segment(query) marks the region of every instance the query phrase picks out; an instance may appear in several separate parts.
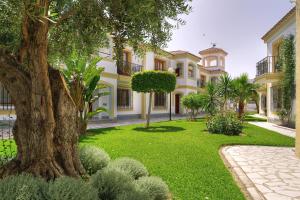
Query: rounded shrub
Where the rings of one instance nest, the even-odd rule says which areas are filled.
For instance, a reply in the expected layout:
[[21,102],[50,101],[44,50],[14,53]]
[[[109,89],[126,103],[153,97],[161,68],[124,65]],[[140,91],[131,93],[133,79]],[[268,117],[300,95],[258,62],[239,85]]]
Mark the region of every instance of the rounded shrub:
[[152,200],[168,200],[169,198],[169,193],[170,195],[169,189],[167,185],[161,178],[157,177],[143,177],[135,181],[136,186],[138,190],[142,191],[144,193],[148,194],[148,195],[151,199]]
[[110,158],[108,154],[103,150],[99,148],[91,146],[85,146],[80,149],[80,159],[83,166],[87,172],[87,173],[91,175],[102,169],[107,166],[110,160]]
[[120,170],[124,172],[134,179],[137,179],[144,176],[148,176],[149,173],[148,172],[145,166],[140,162],[136,160],[129,158],[120,158],[111,162],[109,165],[110,168],[114,168]]
[[0,180],[0,199],[11,200],[47,200],[46,196],[47,194],[47,183],[43,180],[39,178],[34,177],[30,175],[22,174],[24,175],[11,176]]
[[131,177],[122,171],[112,168],[108,168],[108,167],[104,169],[99,171],[91,177],[91,183],[93,187],[97,189],[98,195],[98,199],[105,200],[138,200],[145,199],[145,200],[149,199],[146,194],[136,188]]
[[208,119],[207,123],[206,123],[208,131],[211,133],[218,134],[222,134],[234,136],[232,135],[240,135],[238,134],[242,133],[243,127],[242,123],[237,117],[234,113],[226,113],[224,114],[218,114]]
[[46,200],[66,200],[64,199],[71,200],[97,200],[98,198],[96,189],[94,188],[89,184],[85,182],[81,179],[76,179],[68,177],[63,177],[58,179],[53,182],[49,183],[48,195],[48,199]]

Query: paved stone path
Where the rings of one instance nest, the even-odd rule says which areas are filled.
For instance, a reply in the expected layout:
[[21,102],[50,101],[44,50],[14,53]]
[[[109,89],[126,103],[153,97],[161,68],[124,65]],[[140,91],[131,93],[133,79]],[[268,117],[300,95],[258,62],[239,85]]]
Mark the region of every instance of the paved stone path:
[[229,146],[223,148],[222,151],[224,158],[234,173],[245,188],[247,192],[252,197],[249,199],[260,200],[300,200],[300,159],[296,158],[293,148],[272,147],[254,146]]
[[267,122],[248,122],[251,124],[267,129],[281,134],[284,135],[295,138],[296,134],[296,133],[295,129],[286,128],[286,127],[279,126],[275,124]]

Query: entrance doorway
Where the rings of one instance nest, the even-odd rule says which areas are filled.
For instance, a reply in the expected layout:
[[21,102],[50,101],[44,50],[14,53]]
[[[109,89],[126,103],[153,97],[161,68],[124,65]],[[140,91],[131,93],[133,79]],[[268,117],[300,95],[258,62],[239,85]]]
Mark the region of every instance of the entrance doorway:
[[180,114],[180,103],[181,95],[180,94],[176,94],[175,97],[175,114]]

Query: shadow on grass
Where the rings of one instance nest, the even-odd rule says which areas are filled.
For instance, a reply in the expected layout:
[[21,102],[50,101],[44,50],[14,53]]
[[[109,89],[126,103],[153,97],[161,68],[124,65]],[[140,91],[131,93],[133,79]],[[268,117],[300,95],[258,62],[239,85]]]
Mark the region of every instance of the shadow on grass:
[[153,133],[170,132],[168,133],[173,132],[178,132],[186,130],[187,129],[181,128],[183,127],[169,126],[156,126],[154,127],[148,127],[150,128],[140,127],[134,128],[133,130],[141,132]]

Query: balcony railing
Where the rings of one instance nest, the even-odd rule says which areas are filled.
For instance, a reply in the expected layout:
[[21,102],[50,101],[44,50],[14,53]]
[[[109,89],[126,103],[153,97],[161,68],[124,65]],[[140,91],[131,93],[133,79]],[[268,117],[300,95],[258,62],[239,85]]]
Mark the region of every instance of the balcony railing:
[[279,61],[279,57],[277,56],[269,56],[260,61],[256,64],[257,73],[256,76],[260,76],[264,74],[280,72],[281,70],[281,66]]
[[142,71],[142,67],[144,66],[136,64],[125,61],[124,62],[122,67],[118,67],[118,71],[117,69],[119,75],[130,76],[137,72],[138,72]]

